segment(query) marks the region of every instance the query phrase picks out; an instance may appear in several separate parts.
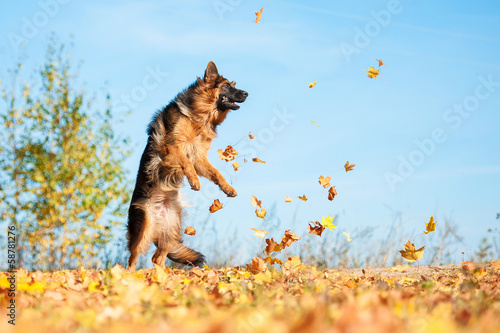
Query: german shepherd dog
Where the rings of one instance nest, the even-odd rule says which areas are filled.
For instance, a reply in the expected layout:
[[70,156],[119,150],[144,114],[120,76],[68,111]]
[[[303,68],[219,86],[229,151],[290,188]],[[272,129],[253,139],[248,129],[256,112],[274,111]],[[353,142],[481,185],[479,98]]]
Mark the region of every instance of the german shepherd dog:
[[199,78],[190,86],[179,94],[163,109],[155,114],[147,129],[148,141],[142,156],[129,210],[128,229],[127,237],[130,254],[128,270],[135,271],[138,255],[146,252],[152,242],[158,247],[151,261],[164,268],[167,256],[172,261],[186,265],[203,266],[205,258],[202,254],[182,245],[181,234],[182,206],[179,197],[179,192],[185,175],[193,191],[200,191],[200,182],[197,175],[205,177],[215,183],[230,198],[238,194],[228,183],[217,169],[209,162],[207,155],[212,141],[216,136],[216,129],[225,119],[230,110],[237,110],[240,106],[235,103],[245,102],[248,92],[235,88],[236,82],[231,82],[219,74],[217,68],[213,62],[208,63],[203,79]]

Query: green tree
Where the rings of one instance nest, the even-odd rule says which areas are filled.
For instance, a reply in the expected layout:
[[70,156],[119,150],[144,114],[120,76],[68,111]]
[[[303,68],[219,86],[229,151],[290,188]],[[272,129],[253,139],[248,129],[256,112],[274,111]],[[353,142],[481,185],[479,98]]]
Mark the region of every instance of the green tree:
[[130,195],[123,162],[130,153],[126,148],[127,140],[116,134],[113,127],[116,123],[110,108],[110,97],[106,96],[102,106],[96,107],[82,88],[76,89],[79,68],[73,68],[67,47],[52,39],[48,46],[44,65],[35,73],[31,83],[22,81],[23,70],[21,63],[9,71],[8,82],[0,82],[4,107],[0,107],[0,216],[4,225],[15,225],[17,236],[18,265],[35,269],[59,269],[93,265],[98,262],[98,256],[111,238],[112,226],[122,221]]

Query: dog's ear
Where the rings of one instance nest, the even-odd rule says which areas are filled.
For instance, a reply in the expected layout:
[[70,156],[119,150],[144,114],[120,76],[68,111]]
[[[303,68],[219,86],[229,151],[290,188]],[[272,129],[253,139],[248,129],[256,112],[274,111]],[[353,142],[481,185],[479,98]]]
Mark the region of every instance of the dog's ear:
[[211,61],[210,61],[207,66],[204,77],[204,81],[207,82],[214,82],[218,76],[219,75],[218,72],[216,65]]
[[233,88],[236,86],[236,81],[233,81],[230,83]]

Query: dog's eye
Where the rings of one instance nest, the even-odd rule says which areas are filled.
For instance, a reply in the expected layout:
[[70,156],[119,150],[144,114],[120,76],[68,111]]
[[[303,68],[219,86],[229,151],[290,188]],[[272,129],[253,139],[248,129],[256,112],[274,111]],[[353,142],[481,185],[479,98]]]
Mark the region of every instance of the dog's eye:
[[229,88],[232,86],[228,83],[225,83],[224,86],[225,88]]

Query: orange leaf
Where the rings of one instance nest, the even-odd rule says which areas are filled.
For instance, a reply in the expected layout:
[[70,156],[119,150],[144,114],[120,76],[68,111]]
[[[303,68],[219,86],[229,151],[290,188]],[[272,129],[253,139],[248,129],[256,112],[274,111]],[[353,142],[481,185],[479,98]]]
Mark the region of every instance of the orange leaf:
[[209,209],[210,213],[213,213],[223,208],[223,205],[217,198],[212,205],[211,205]]
[[247,264],[247,268],[251,273],[256,274],[263,272],[267,270],[267,265],[263,259],[258,257],[254,257],[251,261],[251,264]]
[[356,287],[356,282],[353,280],[349,280],[345,282],[345,283],[347,287],[352,289],[352,288]]
[[333,186],[329,189],[328,200],[333,201],[336,195],[337,195],[337,190],[336,192],[335,186]]
[[265,240],[267,244],[267,245],[264,251],[269,255],[272,252],[279,252],[283,249],[282,248],[277,242],[276,243],[272,237],[271,239],[267,239]]
[[264,261],[269,263],[271,265],[277,264],[281,265],[284,263],[281,260],[268,256],[262,260],[264,260]]
[[308,200],[305,194],[302,196],[298,196],[299,199],[303,201],[307,201]]
[[266,162],[261,160],[258,158],[252,158],[252,161],[255,162],[262,163],[266,163]]
[[249,132],[249,135],[248,135],[250,139],[254,139],[255,137],[255,135],[251,135]]
[[330,187],[330,183],[329,183],[331,179],[331,176],[326,177],[326,178],[321,175],[319,178],[319,184],[323,186],[325,188],[326,188]]
[[261,19],[262,11],[263,13],[263,8],[261,8],[261,10],[257,12],[255,12],[256,16],[255,23],[259,23]]
[[291,244],[301,239],[301,238],[294,233],[290,232],[290,230],[286,230],[284,236],[283,234],[282,240],[280,244],[281,247],[283,248],[291,246]]
[[461,262],[462,268],[464,270],[470,273],[474,271],[475,267],[474,263],[471,261],[464,261],[466,262]]
[[346,172],[351,171],[352,171],[355,165],[356,164],[349,164],[349,162],[348,160],[344,166],[346,171]]
[[185,228],[184,233],[188,235],[193,236],[196,234],[196,231],[194,227],[190,226],[189,226]]
[[293,200],[294,199],[290,196],[285,196],[285,202],[292,202]]
[[232,165],[234,169],[234,171],[238,171],[239,165],[239,163],[237,162],[233,162]]
[[379,62],[379,67],[383,65],[384,65],[382,61],[383,60],[377,59],[375,60]]
[[308,84],[309,89],[310,88],[314,87],[317,83],[316,80],[313,82]]
[[238,153],[231,145],[228,145],[224,151],[221,149],[218,150],[219,158],[227,162],[233,160]]
[[252,197],[250,201],[252,205],[252,206],[262,208],[261,205],[262,202],[260,200],[259,201],[255,195],[252,195]]
[[310,234],[317,235],[321,237],[322,234],[325,229],[318,221],[312,222],[314,221],[310,221],[314,224],[311,225],[311,224],[308,225],[309,231]]

